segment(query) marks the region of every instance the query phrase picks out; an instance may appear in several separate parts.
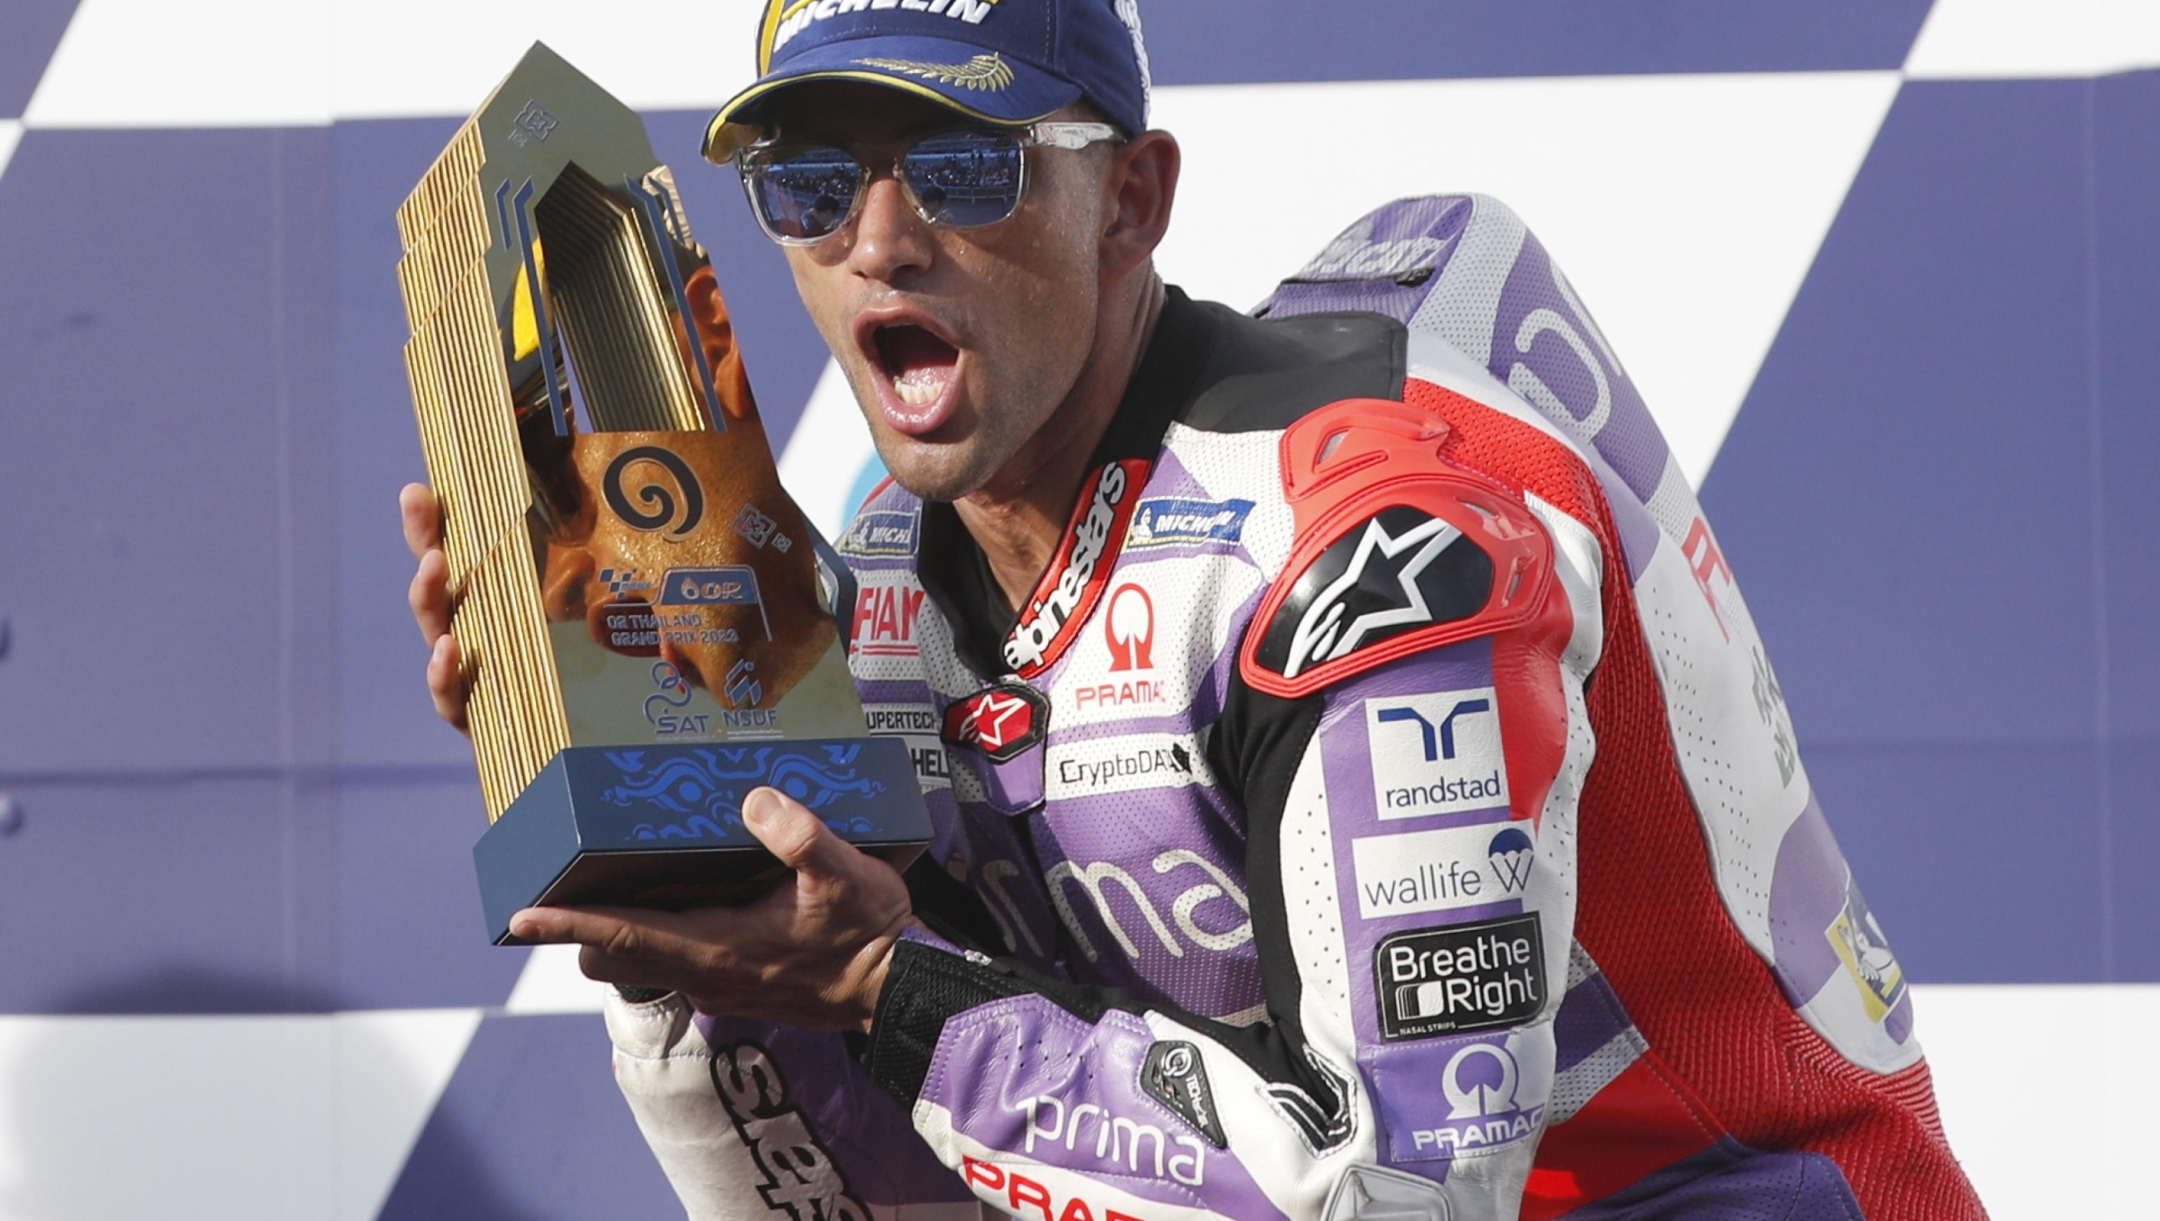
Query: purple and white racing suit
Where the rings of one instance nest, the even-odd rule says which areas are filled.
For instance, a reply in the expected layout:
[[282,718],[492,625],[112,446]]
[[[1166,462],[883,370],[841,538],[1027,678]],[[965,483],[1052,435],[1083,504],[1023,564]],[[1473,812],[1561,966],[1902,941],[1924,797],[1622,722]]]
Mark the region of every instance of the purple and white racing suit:
[[693,1015],[679,997],[609,1008],[619,1083],[692,1218],[973,1218],[985,1210],[1050,1221],[1583,1217],[1979,1217],[1941,1136],[1900,970],[1815,806],[1769,666],[1708,525],[1605,340],[1520,222],[1489,199],[1444,197],[1393,204],[1358,223],[1251,318],[1173,293],[1039,587],[1014,616],[953,510],[888,485],[872,496],[838,546],[859,582],[849,652],[871,731],[908,740],[938,833],[907,879],[925,931],[900,944],[870,1036],[845,1036]]

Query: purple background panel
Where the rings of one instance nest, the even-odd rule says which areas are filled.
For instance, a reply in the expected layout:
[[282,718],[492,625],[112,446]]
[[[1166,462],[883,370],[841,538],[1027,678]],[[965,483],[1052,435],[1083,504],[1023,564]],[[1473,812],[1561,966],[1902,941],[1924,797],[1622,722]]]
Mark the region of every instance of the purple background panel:
[[16,118],[23,113],[77,5],[77,0],[9,0],[4,13],[0,15],[0,118]]
[[29,131],[0,184],[0,415],[8,431],[0,463],[0,563],[13,644],[0,675],[0,772],[255,767],[322,761],[334,635],[335,558],[319,542],[327,530],[329,314],[328,133],[324,130],[101,132]]
[[[2149,599],[2112,624],[2117,588],[2146,592],[2153,584],[2150,470],[2108,473],[2107,456],[2153,434],[2148,406],[2133,393],[2103,394],[2095,365],[2140,386],[2153,360],[2127,332],[2150,314],[2099,312],[2109,330],[2094,333],[2100,267],[2146,267],[2143,281],[2106,273],[2127,309],[2151,306],[2151,259],[2093,257],[2094,182],[2125,205],[2119,227],[2154,190],[2143,156],[2102,150],[2092,175],[2084,158],[2096,111],[2119,142],[2135,128],[2135,110],[2116,118],[2110,99],[2152,110],[2152,73],[2099,84],[2085,81],[1905,84],[1706,483],[1703,498],[1775,659],[1825,811],[1915,981],[2046,982],[2152,977],[2160,957],[2141,948],[2136,974],[2124,974],[2117,947],[2151,942],[2152,900],[2140,898],[2140,937],[2118,936],[2110,882],[2126,867],[2115,832],[2151,822],[2151,790],[2104,790],[2103,746],[2118,642],[2153,615]],[[2149,708],[2152,680],[2122,689]],[[2152,653],[2141,641],[2123,659],[2135,668]],[[2127,437],[2095,431],[2123,419]],[[2130,513],[2105,511],[2119,493]]]
[[23,811],[22,827],[0,846],[0,1013],[199,1013],[326,1012],[339,1007],[330,941],[334,912],[322,879],[331,873],[336,852],[327,787],[263,773],[155,773],[11,783],[8,789]]
[[2154,157],[2153,133],[2160,130],[2160,71],[2106,77],[2092,85],[2095,210],[2093,285],[2097,321],[2095,423],[2097,551],[2103,568],[2097,610],[2106,652],[2100,675],[2100,740],[2105,752],[2098,778],[2098,806],[2107,858],[2105,937],[2116,978],[2160,981],[2160,888],[2151,883],[2160,866],[2160,707],[2160,478],[2153,463],[2160,452],[2160,413],[2154,406],[2160,384],[2160,255],[2160,157]]

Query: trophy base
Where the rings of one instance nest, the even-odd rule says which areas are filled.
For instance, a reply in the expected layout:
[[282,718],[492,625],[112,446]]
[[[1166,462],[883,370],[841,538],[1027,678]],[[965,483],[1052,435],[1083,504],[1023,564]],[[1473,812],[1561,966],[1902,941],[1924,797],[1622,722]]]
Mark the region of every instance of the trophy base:
[[474,854],[488,935],[498,945],[530,944],[509,934],[510,916],[534,905],[609,905],[673,909],[742,902],[757,896],[788,872],[744,826],[740,803],[754,787],[769,786],[788,794],[817,813],[841,838],[900,867],[929,841],[932,830],[908,748],[898,737],[862,737],[623,747],[570,747],[559,752],[474,846]]

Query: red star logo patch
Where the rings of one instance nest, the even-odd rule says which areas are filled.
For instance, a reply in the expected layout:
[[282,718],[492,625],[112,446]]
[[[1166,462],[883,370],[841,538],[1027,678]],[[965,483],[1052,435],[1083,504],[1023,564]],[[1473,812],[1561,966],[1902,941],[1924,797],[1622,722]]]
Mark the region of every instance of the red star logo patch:
[[1029,685],[1006,680],[955,702],[946,709],[942,736],[951,745],[978,750],[994,762],[1006,762],[1041,740],[1047,730],[1048,704],[1044,697]]

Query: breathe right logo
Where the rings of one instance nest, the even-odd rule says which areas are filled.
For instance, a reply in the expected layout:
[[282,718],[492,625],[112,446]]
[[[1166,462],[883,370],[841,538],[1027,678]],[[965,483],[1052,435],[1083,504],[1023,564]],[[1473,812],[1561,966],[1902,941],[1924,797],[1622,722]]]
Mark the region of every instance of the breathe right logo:
[[1385,821],[1485,809],[1506,809],[1509,799],[1496,693],[1492,687],[1365,700],[1371,773],[1377,816]]

